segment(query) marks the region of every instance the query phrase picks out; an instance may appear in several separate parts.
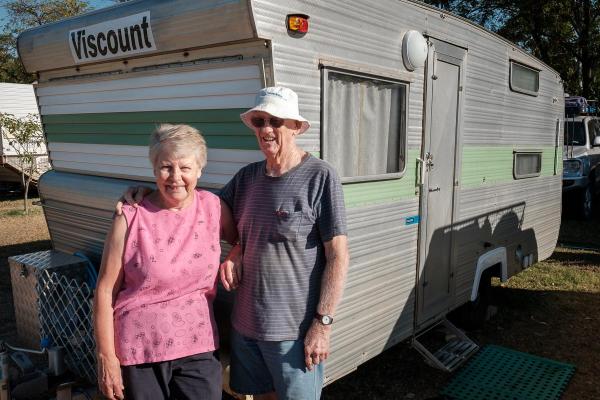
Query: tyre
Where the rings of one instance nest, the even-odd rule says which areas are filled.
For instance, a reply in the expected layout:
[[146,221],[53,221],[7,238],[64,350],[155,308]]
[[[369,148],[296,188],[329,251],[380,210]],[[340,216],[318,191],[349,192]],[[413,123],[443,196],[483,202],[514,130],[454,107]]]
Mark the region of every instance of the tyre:
[[585,220],[591,220],[593,216],[594,198],[594,194],[593,190],[592,185],[589,185],[579,193],[579,198],[577,202],[578,204],[579,215],[580,219]]
[[484,326],[488,316],[488,309],[491,305],[493,301],[491,279],[494,275],[492,269],[485,270],[481,277],[479,287],[479,294],[475,301],[465,303],[453,311],[448,316],[448,318],[459,327],[468,331],[472,331],[480,329]]

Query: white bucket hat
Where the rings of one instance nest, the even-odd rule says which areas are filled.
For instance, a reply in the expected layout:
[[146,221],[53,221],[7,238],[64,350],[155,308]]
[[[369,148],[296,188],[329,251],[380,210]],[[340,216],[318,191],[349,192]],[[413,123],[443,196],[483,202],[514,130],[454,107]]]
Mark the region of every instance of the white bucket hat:
[[302,123],[298,133],[299,135],[309,129],[310,123],[299,114],[298,97],[294,91],[285,87],[266,87],[259,91],[255,99],[255,106],[242,114],[240,116],[245,125],[251,129],[255,129],[251,122],[252,113],[259,111],[267,113],[275,117],[283,119],[289,119],[299,121]]

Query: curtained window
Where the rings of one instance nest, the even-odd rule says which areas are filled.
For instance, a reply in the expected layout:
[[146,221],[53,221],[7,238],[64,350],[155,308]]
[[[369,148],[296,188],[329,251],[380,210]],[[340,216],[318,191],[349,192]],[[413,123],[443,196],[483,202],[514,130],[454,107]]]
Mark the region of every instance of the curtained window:
[[407,84],[395,81],[335,70],[324,69],[323,78],[323,106],[322,151],[323,158],[334,166],[344,181],[358,181],[395,178],[400,177],[405,168],[406,144],[406,110]]
[[541,174],[542,164],[542,151],[514,151],[513,175],[515,179],[521,179],[525,178],[536,177]]
[[510,88],[514,91],[535,96],[537,96],[539,91],[539,71],[521,64],[511,61],[510,64]]

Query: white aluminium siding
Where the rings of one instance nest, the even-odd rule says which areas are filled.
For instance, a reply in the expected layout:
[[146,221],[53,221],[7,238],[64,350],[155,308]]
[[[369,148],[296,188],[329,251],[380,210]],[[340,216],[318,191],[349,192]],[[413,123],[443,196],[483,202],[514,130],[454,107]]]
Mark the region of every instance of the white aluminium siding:
[[0,83],[0,113],[10,113],[17,117],[24,117],[30,114],[38,115],[38,109],[35,97],[33,86],[29,84]]
[[[155,72],[126,73],[121,77],[108,80],[102,76],[93,82],[52,82],[40,85],[36,90],[43,115],[66,114],[70,116],[81,114],[176,111],[195,110],[249,109],[253,104],[255,96],[262,85],[260,66],[252,64],[201,69],[196,66],[172,71],[158,68]],[[148,159],[146,146],[63,143],[50,141],[49,146],[53,167],[60,171],[147,181],[153,181],[154,177]],[[243,165],[264,158],[259,151],[211,148],[208,152],[208,163],[198,184],[210,187],[219,187],[226,183]],[[101,127],[96,135],[102,135]],[[219,136],[219,132],[214,132],[214,136]],[[119,134],[129,135],[126,131]]]
[[42,115],[92,113],[125,112],[187,110],[234,108],[247,108],[253,105],[255,95],[261,87],[260,71],[258,65],[246,65],[234,67],[210,69],[182,72],[164,73],[161,69],[154,75],[135,76],[135,73],[124,74],[123,78],[108,80],[101,79],[92,83],[67,83],[59,85],[40,85],[37,90],[38,99]]
[[[11,114],[18,118],[23,118],[29,115],[33,115],[35,119],[39,118],[38,109],[34,92],[33,85],[27,84],[5,83],[0,83],[0,113]],[[17,150],[0,134],[0,156],[17,156]],[[42,155],[46,155],[46,148],[43,143],[37,150],[37,154]]]
[[[64,171],[134,179],[153,182],[155,178],[148,157],[148,148],[144,146],[83,144],[73,143],[49,143],[50,151],[55,169]],[[209,147],[207,155],[207,164],[199,181],[199,186],[219,187],[227,183],[236,172],[248,163],[265,159],[259,150],[213,149]]]
[[335,327],[332,332],[331,354],[326,365],[326,380],[330,382],[344,375],[369,359],[409,336],[412,332],[414,319],[415,290],[415,269],[417,249],[418,224],[409,225],[403,224],[401,216],[417,215],[418,211],[418,199],[389,203],[384,206],[373,206],[348,209],[348,236],[351,260],[344,291],[344,298],[336,311]]

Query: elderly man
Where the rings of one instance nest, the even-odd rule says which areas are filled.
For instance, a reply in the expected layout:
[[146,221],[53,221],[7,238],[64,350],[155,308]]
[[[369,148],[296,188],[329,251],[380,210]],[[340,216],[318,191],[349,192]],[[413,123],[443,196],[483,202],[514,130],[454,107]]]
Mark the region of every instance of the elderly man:
[[285,87],[268,87],[260,91],[256,98],[256,106],[241,115],[243,122],[254,131],[260,148],[266,159],[242,168],[221,191],[220,197],[231,209],[239,232],[243,273],[243,279],[236,276],[235,260],[240,249],[235,247],[221,267],[222,280],[227,289],[238,288],[232,318],[231,388],[238,392],[256,395],[257,399],[319,399],[323,381],[323,361],[328,358],[330,335],[336,306],[341,296],[348,263],[345,211],[342,188],[338,175],[330,165],[298,147],[295,138],[306,131],[311,124],[299,114],[297,94]]
[[[255,399],[304,400],[319,399],[323,382],[323,361],[328,358],[330,337],[336,306],[342,294],[348,263],[345,209],[342,188],[338,174],[329,164],[311,155],[297,146],[296,138],[311,126],[299,113],[297,93],[285,87],[267,87],[258,93],[254,107],[241,115],[242,120],[254,133],[266,160],[243,167],[220,192],[221,201],[231,209],[239,234],[239,243],[234,246],[220,268],[221,281],[227,290],[238,289],[232,314],[231,373],[231,386],[236,392],[255,395]],[[124,197],[132,203],[131,192]],[[138,191],[138,197],[144,195],[143,191]]]

